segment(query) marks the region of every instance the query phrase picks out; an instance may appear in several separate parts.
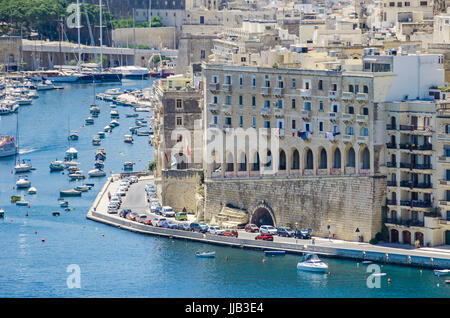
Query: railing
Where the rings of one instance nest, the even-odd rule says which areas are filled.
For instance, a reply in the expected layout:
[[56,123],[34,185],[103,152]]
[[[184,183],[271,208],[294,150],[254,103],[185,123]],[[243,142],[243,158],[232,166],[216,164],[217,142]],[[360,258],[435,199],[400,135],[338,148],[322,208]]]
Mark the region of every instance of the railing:
[[395,181],[387,181],[387,186],[397,186],[397,182]]
[[338,113],[334,112],[330,112],[329,115],[329,119],[332,120],[337,120],[338,116]]
[[281,96],[283,93],[284,88],[280,88],[278,87],[273,89],[273,94],[277,96]]
[[424,226],[424,222],[422,221],[410,219],[404,219],[406,220],[400,219],[387,218],[385,223],[387,223],[396,225],[409,226],[413,226],[422,227]]
[[274,108],[274,115],[278,117],[282,117],[283,115],[283,109],[279,108]]
[[307,110],[302,110],[301,113],[301,117],[304,118],[310,118],[311,116],[311,111]]
[[388,205],[397,205],[397,202],[399,201],[395,200],[387,200],[386,203]]
[[416,207],[421,208],[431,208],[432,206],[432,202],[428,201],[414,200],[401,200],[400,203],[401,206],[407,206],[412,208]]
[[396,125],[388,124],[386,126],[387,131],[388,130],[397,130],[397,126]]
[[231,114],[232,110],[231,105],[227,105],[226,104],[222,105],[222,112],[227,114]]
[[354,93],[350,92],[343,92],[342,95],[342,100],[352,100],[354,97],[355,96]]
[[396,168],[398,167],[397,162],[387,162],[386,165],[388,168]]
[[209,90],[214,91],[218,91],[219,89],[219,83],[209,83]]
[[366,93],[357,93],[356,96],[356,100],[359,101],[367,101],[368,99],[368,94]]
[[342,120],[345,122],[352,122],[354,118],[354,115],[352,114],[342,114]]
[[261,87],[261,93],[264,95],[269,95],[270,87]]
[[231,84],[223,84],[222,87],[222,91],[225,92],[231,92]]
[[208,106],[208,110],[212,112],[216,112],[218,109],[218,108],[217,104],[209,104]]
[[264,116],[269,116],[270,114],[270,108],[266,107],[263,107],[261,110],[261,115]]
[[301,97],[310,97],[311,95],[311,91],[310,89],[306,89],[302,88],[303,89],[299,89],[299,93]]
[[430,170],[432,169],[432,165],[430,164],[426,164],[408,163],[400,163],[400,168],[411,169],[426,170]]
[[388,149],[397,149],[397,144],[395,143],[389,142],[391,143],[387,143],[386,145]]
[[400,149],[414,151],[412,150],[427,151],[432,150],[432,144],[416,145],[415,144],[403,143],[404,144],[399,144]]
[[363,143],[368,144],[368,136],[358,136],[357,138],[357,142],[359,143]]
[[370,116],[366,115],[357,115],[356,118],[356,122],[362,124],[366,124],[368,121],[368,117]]
[[348,143],[353,143],[354,141],[354,135],[342,135],[342,141]]

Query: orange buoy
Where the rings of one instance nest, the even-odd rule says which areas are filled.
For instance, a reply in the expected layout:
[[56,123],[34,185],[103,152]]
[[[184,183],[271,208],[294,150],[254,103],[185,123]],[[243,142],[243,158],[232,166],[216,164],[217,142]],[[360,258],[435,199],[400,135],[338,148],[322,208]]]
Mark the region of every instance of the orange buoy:
[[161,251],[161,249],[162,248],[158,247],[158,251]]
[[331,272],[328,272],[328,275],[331,275]]
[[101,234],[103,238],[104,236],[103,232],[102,234]]
[[27,216],[28,216],[28,212],[24,215]]
[[265,263],[266,261],[265,257],[264,259],[263,257],[262,262]]
[[29,208],[30,208],[30,205],[26,206]]
[[45,238],[41,238],[41,241],[44,242],[45,242]]
[[389,277],[387,281],[389,282],[387,283],[391,283],[391,279]]

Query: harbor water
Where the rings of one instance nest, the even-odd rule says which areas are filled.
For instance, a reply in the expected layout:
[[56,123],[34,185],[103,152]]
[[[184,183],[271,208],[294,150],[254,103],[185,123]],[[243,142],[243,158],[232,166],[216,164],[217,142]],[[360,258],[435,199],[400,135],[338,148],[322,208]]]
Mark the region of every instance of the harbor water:
[[[81,169],[85,174],[93,168],[95,148],[91,139],[111,121],[109,103],[97,101],[102,111],[93,125],[84,126],[94,94],[92,85],[66,85],[64,90],[40,92],[40,97],[29,106],[20,106],[19,121],[21,159],[30,159],[36,170],[27,174],[33,187],[37,187],[37,195],[31,195],[13,188],[18,177],[13,173],[14,158],[0,159],[0,208],[5,209],[5,217],[0,220],[0,297],[237,297],[293,297],[297,298],[318,297],[450,297],[450,285],[445,284],[445,277],[436,277],[431,270],[399,266],[380,264],[380,271],[388,275],[380,277],[380,288],[369,288],[367,266],[355,261],[324,258],[329,266],[330,274],[315,274],[297,271],[296,266],[300,256],[292,255],[266,257],[263,252],[210,245],[180,240],[143,235],[109,226],[86,219],[86,213],[107,178],[88,179],[84,182],[96,183],[93,189],[76,198],[68,198],[72,210],[66,212],[58,205],[59,191],[71,189],[83,182],[70,182],[66,173],[50,173],[48,164],[55,159],[62,160],[69,145],[67,139],[69,130],[79,130],[80,140],[71,142],[71,146],[77,149]],[[105,172],[121,173],[125,161],[135,161],[135,171],[143,170],[153,158],[153,151],[146,137],[134,137],[135,143],[131,145],[123,142],[124,135],[129,134],[128,128],[134,125],[135,118],[126,118],[125,114],[133,112],[131,108],[117,106],[120,125],[104,138],[101,145],[106,151]],[[97,84],[95,90],[99,93],[114,87],[139,88],[150,85],[151,81],[125,81],[121,84]],[[16,114],[0,119],[0,135],[16,135]],[[70,264],[80,269],[80,288],[69,288]],[[31,206],[14,206],[10,201],[12,195],[21,195]],[[195,257],[195,251],[216,251],[216,259],[203,259]],[[53,211],[59,211],[61,216],[52,216]],[[149,113],[139,113],[140,117],[146,117]]]

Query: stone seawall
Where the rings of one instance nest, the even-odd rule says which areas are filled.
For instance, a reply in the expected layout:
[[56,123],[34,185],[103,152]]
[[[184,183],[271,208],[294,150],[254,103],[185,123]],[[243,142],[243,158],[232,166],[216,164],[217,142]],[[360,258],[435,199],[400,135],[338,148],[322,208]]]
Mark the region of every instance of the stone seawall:
[[[361,234],[366,243],[381,230],[382,220],[382,208],[385,204],[386,179],[381,177],[318,177],[314,176],[295,179],[269,178],[261,179],[208,179],[205,183],[205,220],[210,220],[221,211],[222,207],[228,204],[246,210],[249,214],[250,221],[254,223],[256,210],[267,209],[271,215],[275,226],[289,225],[293,227],[298,223],[298,227],[304,229],[311,228],[315,236],[329,236],[328,225],[330,225],[330,233],[335,234],[336,238],[355,242]],[[359,234],[355,230],[359,228]]]

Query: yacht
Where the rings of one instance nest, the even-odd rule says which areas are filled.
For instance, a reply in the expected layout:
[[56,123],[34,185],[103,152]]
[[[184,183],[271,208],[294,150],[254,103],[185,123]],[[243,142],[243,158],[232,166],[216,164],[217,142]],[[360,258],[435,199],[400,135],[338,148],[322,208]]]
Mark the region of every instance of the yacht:
[[33,168],[31,164],[29,159],[25,159],[20,162],[16,164],[14,168],[16,173],[19,173],[28,172],[32,170],[33,170]]
[[320,260],[318,256],[315,254],[305,254],[299,262],[298,261],[297,268],[299,270],[315,272],[326,272],[328,269],[328,265]]
[[17,148],[15,140],[16,139],[12,136],[0,136],[0,158],[4,157],[13,156],[17,153]]
[[16,183],[17,188],[29,188],[31,186],[31,182],[29,181],[27,176],[20,176]]
[[79,136],[78,131],[74,131],[70,133],[68,139],[74,141],[79,139]]
[[73,147],[69,148],[66,152],[66,158],[71,159],[76,159],[78,155],[78,151],[74,148]]
[[109,125],[112,127],[116,127],[120,125],[120,123],[116,120],[115,119],[111,121]]
[[111,68],[111,72],[117,74],[122,74],[123,79],[124,78],[137,79],[144,79],[148,78],[149,74],[149,70],[148,69],[144,67],[134,66],[120,66],[122,67],[117,67]]
[[106,176],[106,172],[100,169],[93,169],[88,172],[89,177],[102,177]]
[[56,88],[50,80],[45,80],[42,82],[37,84],[37,91],[39,91],[52,90]]

